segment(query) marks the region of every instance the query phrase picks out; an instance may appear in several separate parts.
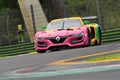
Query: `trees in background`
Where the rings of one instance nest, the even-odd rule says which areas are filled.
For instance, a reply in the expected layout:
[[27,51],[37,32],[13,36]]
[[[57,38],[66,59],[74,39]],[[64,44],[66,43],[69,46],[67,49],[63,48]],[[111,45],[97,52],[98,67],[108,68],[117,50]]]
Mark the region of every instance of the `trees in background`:
[[[79,16],[92,16],[97,15],[97,13],[96,0],[39,0],[47,17],[48,21],[52,20],[52,19],[64,17]],[[120,12],[119,7],[120,9],[120,0],[98,0],[101,2],[103,15],[104,16],[105,26],[109,26],[109,28],[115,28],[112,26],[119,26],[117,25],[120,20],[118,17],[119,17]],[[0,11],[3,11],[13,9],[19,9],[18,3],[17,1],[19,0],[0,0]]]
[[[96,0],[39,0],[42,6],[48,20],[49,21],[53,20],[52,19],[64,17],[79,16],[92,16],[97,15],[97,11]],[[0,0],[0,46],[3,45],[8,45],[9,43],[8,44],[7,40],[11,41],[12,42],[11,44],[17,43],[16,36],[17,25],[20,23],[24,23],[21,15],[18,3],[18,0]],[[102,11],[104,19],[104,23],[105,27],[106,30],[111,29],[119,28],[120,22],[120,5],[120,0],[99,0],[101,3],[102,7]],[[10,40],[9,39],[10,36]],[[3,44],[4,43],[6,44]]]
[[65,10],[64,5],[64,1],[62,0],[39,0],[42,6],[46,16],[47,16],[48,21],[50,21],[55,18],[60,18],[65,17],[65,13],[63,12],[65,12],[64,8]]
[[[48,19],[49,22],[51,19],[63,17],[62,15],[61,17],[60,14],[64,15],[65,16],[64,17],[79,16],[93,16],[98,14],[97,11],[96,0],[60,0],[61,1],[60,3],[59,0],[44,0],[40,0],[41,3],[43,7],[45,13]],[[104,21],[105,25],[104,23],[106,29],[110,29],[117,28],[120,24],[117,23],[120,21],[119,17],[120,17],[119,13],[120,15],[120,9],[119,11],[120,6],[119,3],[120,5],[120,0],[99,0],[101,4],[103,17],[104,17]],[[61,3],[62,1],[64,3]]]
[[0,0],[0,11],[3,10],[10,9],[14,9],[19,8],[17,0]]
[[10,45],[18,43],[17,36],[17,25],[20,24],[24,24],[23,20],[19,7],[17,0],[0,0],[0,46]]

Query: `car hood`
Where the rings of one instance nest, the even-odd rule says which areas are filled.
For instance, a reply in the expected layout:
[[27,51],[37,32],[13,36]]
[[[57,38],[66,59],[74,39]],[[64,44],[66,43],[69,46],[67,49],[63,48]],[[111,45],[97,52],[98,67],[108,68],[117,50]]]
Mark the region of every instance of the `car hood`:
[[78,28],[74,29],[64,29],[51,31],[43,32],[37,32],[36,35],[38,37],[51,37],[62,36],[74,34],[78,34],[82,32],[82,29],[81,28]]

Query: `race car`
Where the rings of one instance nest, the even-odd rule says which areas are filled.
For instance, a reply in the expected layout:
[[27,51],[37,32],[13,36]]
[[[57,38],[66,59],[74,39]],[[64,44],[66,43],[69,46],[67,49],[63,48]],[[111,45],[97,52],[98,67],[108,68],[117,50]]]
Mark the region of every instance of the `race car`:
[[87,19],[92,19],[89,17],[82,17],[84,18],[78,17],[70,17],[68,18],[55,19],[53,20],[46,26],[41,27],[45,30],[41,31],[40,31],[35,34],[34,42],[36,51],[39,53],[47,52],[45,51],[48,50],[53,50],[58,48],[67,47],[79,47],[84,46],[97,45],[101,44],[101,30],[99,25],[95,23],[91,23],[88,21],[84,21],[83,23],[83,20],[89,18]]

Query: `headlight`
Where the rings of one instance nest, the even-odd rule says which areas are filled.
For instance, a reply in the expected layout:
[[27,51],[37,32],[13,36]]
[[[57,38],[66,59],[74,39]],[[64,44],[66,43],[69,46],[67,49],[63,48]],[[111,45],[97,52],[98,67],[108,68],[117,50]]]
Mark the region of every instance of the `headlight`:
[[71,36],[80,37],[84,36],[84,32],[82,32],[78,34],[74,34]]
[[39,36],[38,41],[39,42],[43,40],[45,40],[45,38],[40,38]]
[[81,33],[77,36],[81,36],[79,37],[84,36],[84,32]]

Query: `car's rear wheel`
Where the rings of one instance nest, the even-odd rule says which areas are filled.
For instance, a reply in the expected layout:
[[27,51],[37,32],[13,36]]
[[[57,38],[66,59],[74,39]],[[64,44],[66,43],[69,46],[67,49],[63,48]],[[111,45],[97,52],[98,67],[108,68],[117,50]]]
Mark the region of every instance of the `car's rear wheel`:
[[37,53],[45,53],[47,51],[45,50],[37,50]]

